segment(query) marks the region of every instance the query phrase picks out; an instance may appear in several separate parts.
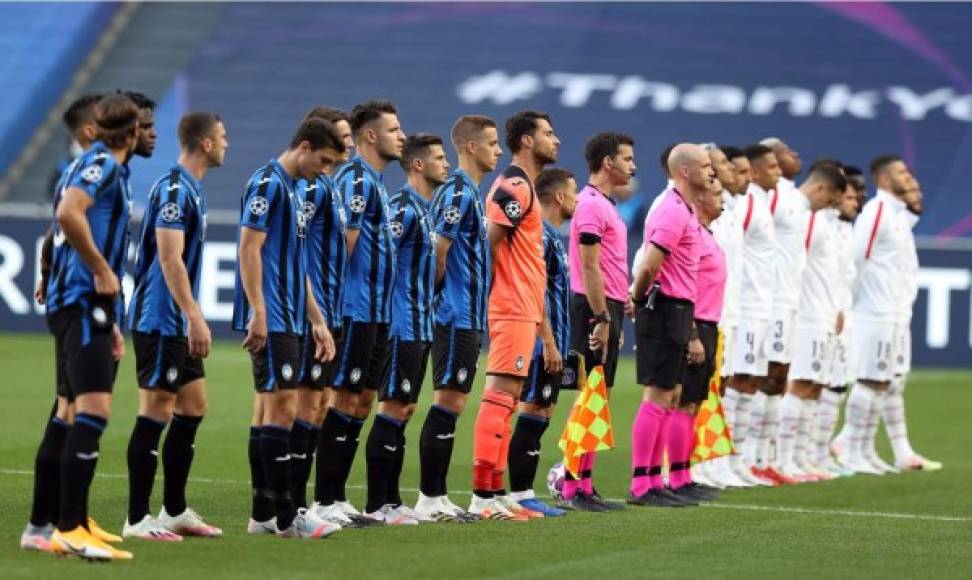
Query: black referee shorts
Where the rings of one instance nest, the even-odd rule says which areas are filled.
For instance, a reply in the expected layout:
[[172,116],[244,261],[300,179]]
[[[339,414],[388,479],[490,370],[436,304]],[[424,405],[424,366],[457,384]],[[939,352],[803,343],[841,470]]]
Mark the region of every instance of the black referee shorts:
[[682,389],[680,401],[681,405],[700,404],[707,398],[708,394],[710,381],[714,373],[716,364],[715,358],[718,339],[718,329],[716,324],[711,322],[696,320],[695,322],[705,353],[705,359],[703,363],[698,365],[686,364],[682,379]]
[[681,381],[686,364],[687,348],[694,315],[694,305],[689,301],[671,298],[658,292],[652,309],[644,305],[637,309],[635,330],[637,354],[636,361],[638,384],[646,386],[651,386],[668,390],[672,389]]
[[[588,373],[595,366],[601,363],[601,351],[594,352],[590,349],[589,338],[594,326],[591,320],[595,317],[584,294],[573,293],[571,297],[570,313],[571,333],[570,348],[585,357],[585,366]],[[620,344],[624,314],[624,303],[607,298],[607,309],[611,319],[609,335],[607,356],[604,362],[605,382],[608,388],[613,387],[620,351]]]

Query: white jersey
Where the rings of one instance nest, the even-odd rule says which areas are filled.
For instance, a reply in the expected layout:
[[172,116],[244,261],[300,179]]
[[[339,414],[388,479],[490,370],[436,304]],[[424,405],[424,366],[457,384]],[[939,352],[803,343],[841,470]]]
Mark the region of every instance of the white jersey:
[[743,228],[743,261],[739,303],[742,317],[767,321],[770,316],[773,296],[774,276],[774,263],[776,247],[773,219],[768,208],[766,192],[753,183],[746,194],[738,198],[735,209]]
[[839,279],[839,263],[836,244],[837,238],[836,230],[839,210],[828,208],[811,213],[804,245],[806,258],[806,264],[802,274],[798,309],[797,314],[798,326],[811,327],[830,332],[834,331],[838,309]]
[[901,212],[901,218],[904,223],[904,229],[901,259],[899,261],[900,276],[899,280],[901,285],[900,305],[897,319],[897,323],[906,327],[910,325],[913,313],[913,308],[918,292],[918,280],[920,268],[913,229],[917,224],[919,216],[906,209]]
[[711,230],[718,244],[725,254],[727,275],[725,284],[724,303],[720,326],[724,328],[730,328],[738,326],[741,314],[740,307],[740,297],[743,267],[743,237],[742,220],[736,212],[735,207],[743,196],[736,197],[724,190],[722,195],[723,199],[723,212],[718,219],[711,223]]
[[868,201],[854,224],[854,241],[855,263],[858,274],[854,300],[855,323],[864,320],[895,323],[901,308],[900,262],[906,250],[907,236],[905,223],[900,213],[906,211],[904,202],[886,191],[879,189],[875,197]]
[[854,259],[853,223],[838,218],[835,224],[834,243],[836,258],[836,276],[834,280],[837,312],[844,312],[844,328],[849,330],[852,320],[851,312],[853,305],[853,291],[856,281],[856,271]]
[[781,178],[775,188],[769,192],[769,209],[773,217],[776,246],[774,265],[773,315],[779,315],[784,312],[796,310],[799,303],[802,274],[806,260],[805,242],[811,212],[809,199],[787,179]]

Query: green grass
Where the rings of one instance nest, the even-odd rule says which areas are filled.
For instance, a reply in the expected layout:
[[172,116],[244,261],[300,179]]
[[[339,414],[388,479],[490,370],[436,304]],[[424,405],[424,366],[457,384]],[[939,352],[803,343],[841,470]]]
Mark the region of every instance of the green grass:
[[[247,536],[244,531],[249,505],[246,445],[252,395],[249,359],[236,343],[218,343],[207,364],[211,410],[199,434],[189,502],[227,534],[220,540],[188,540],[176,546],[129,541],[124,546],[136,554],[135,562],[92,565],[17,550],[17,542],[28,512],[32,481],[29,472],[52,396],[51,344],[47,336],[0,335],[0,374],[4,387],[0,430],[0,578],[52,578],[63,572],[74,578],[172,578],[189,572],[199,578],[339,577],[593,577],[779,577],[968,577],[972,571],[972,501],[968,422],[972,413],[971,372],[915,372],[907,393],[912,439],[917,449],[945,463],[945,471],[850,479],[779,489],[727,491],[715,506],[676,510],[634,509],[612,514],[570,514],[564,518],[526,523],[484,522],[473,525],[423,525],[416,529],[348,530],[322,543]],[[90,511],[109,529],[120,530],[127,503],[125,448],[137,407],[131,349],[119,373],[113,416],[105,436]],[[598,488],[607,496],[624,497],[629,467],[629,429],[641,393],[634,386],[632,361],[623,361],[612,402],[619,449],[599,455],[597,474]],[[466,503],[470,480],[471,428],[476,409],[472,405],[460,422],[450,483],[456,503]],[[426,385],[422,405],[409,429],[410,444],[402,482],[412,500],[417,480],[417,439],[431,394]],[[543,490],[545,470],[558,458],[556,443],[568,407],[561,406],[545,439],[538,488]],[[364,461],[360,452],[350,481],[354,503],[363,501]],[[158,510],[161,482],[157,482],[153,510]],[[890,456],[883,440],[881,454]]]

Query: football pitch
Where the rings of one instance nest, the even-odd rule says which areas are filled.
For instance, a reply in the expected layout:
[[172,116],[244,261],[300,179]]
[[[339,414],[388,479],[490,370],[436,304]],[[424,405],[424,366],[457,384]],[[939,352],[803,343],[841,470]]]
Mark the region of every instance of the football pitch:
[[[343,531],[323,542],[246,536],[249,496],[246,450],[253,389],[248,355],[234,342],[217,342],[206,364],[211,408],[199,432],[188,502],[208,520],[224,529],[223,539],[187,539],[178,545],[129,540],[122,546],[135,554],[135,561],[96,565],[18,550],[18,541],[29,511],[33,459],[51,402],[53,380],[51,342],[47,336],[0,335],[0,375],[3,386],[0,450],[0,578],[178,578],[190,573],[197,578],[435,578],[646,577],[857,577],[969,577],[972,573],[972,443],[967,422],[972,415],[972,372],[915,372],[906,393],[912,442],[919,451],[946,464],[942,472],[865,476],[789,487],[725,491],[715,504],[685,509],[635,508],[608,514],[570,513],[563,518],[526,522],[480,522],[476,524],[423,524],[415,528],[387,528]],[[131,344],[115,387],[116,398],[91,495],[90,513],[106,528],[119,533],[127,505],[125,450],[137,409]],[[611,401],[618,449],[599,454],[595,482],[605,497],[622,498],[626,492],[629,468],[630,427],[641,393],[633,384],[633,361],[623,359]],[[451,497],[459,505],[469,503],[471,431],[477,407],[472,404],[459,424],[450,481]],[[418,437],[432,390],[426,383],[416,418],[408,428],[409,445],[402,481],[406,501],[414,501],[418,477]],[[544,496],[546,468],[558,460],[557,442],[572,396],[568,392],[546,436],[537,489]],[[360,506],[364,498],[363,440],[349,483],[352,502]],[[157,513],[161,494],[161,465],[151,508]],[[891,456],[882,434],[879,450],[887,460]],[[482,383],[481,374],[472,400],[478,400]]]

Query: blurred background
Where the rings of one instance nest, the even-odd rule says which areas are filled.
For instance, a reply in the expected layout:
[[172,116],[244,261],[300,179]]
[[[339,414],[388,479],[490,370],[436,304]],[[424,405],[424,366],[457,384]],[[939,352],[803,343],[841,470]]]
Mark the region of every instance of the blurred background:
[[[924,366],[972,366],[972,63],[972,4],[807,2],[782,4],[518,3],[177,3],[0,3],[0,159],[0,331],[41,331],[43,310],[32,302],[37,244],[47,225],[52,180],[74,154],[59,119],[66,105],[83,93],[121,88],[143,92],[157,101],[158,144],[153,158],[131,161],[137,205],[177,154],[176,125],[182,113],[209,109],[223,117],[231,142],[225,165],[206,176],[210,228],[201,301],[216,330],[225,336],[232,307],[235,225],[242,188],[250,172],[281,151],[304,112],[320,103],[349,109],[357,102],[380,96],[397,102],[405,131],[446,134],[459,114],[480,113],[501,120],[522,107],[549,111],[562,142],[559,164],[585,179],[582,144],[594,132],[617,129],[634,135],[639,168],[637,189],[621,207],[631,233],[630,250],[639,245],[645,208],[665,184],[657,157],[664,146],[680,140],[743,146],[772,135],[786,140],[808,162],[827,155],[864,168],[877,154],[899,153],[923,184],[925,212],[917,228],[923,269],[914,321],[915,363]],[[396,166],[385,175],[391,191],[404,179]]]

